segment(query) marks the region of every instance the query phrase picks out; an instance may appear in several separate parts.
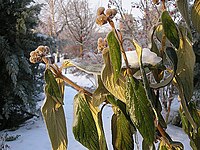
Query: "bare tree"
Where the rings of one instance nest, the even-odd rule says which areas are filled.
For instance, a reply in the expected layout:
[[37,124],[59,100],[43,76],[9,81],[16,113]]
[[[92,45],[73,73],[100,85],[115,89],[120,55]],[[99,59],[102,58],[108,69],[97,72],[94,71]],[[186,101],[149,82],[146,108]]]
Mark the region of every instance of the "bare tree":
[[95,24],[94,14],[91,11],[87,0],[71,0],[66,4],[65,5],[63,1],[59,1],[61,2],[60,4],[62,8],[62,12],[64,16],[66,25],[68,30],[70,34],[69,36],[73,39],[75,40],[76,44],[78,44],[80,49],[79,56],[82,56],[83,54],[83,50],[86,43],[90,42],[92,36],[91,35],[94,30]]
[[[60,3],[60,0],[44,0],[43,5],[42,11],[40,15],[40,30],[44,32],[50,36],[57,38],[59,35],[64,29],[64,28],[66,25],[65,21],[63,17],[62,11],[61,11],[59,3]],[[38,1],[39,3],[39,0]]]

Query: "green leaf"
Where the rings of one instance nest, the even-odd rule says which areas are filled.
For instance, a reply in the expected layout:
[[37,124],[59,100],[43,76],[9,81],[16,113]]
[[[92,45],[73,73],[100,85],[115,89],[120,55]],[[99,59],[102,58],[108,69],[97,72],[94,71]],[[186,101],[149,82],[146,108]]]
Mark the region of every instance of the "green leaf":
[[[151,51],[155,53],[159,56],[161,57],[161,54],[154,39],[154,34],[160,32],[157,30],[161,30],[159,28],[163,26],[159,24],[155,26],[154,26],[151,31]],[[153,70],[152,71],[154,78],[158,84],[161,80],[162,80],[164,76],[163,72],[164,71],[158,68],[157,68]],[[162,38],[163,32],[161,32],[161,40]]]
[[178,60],[176,52],[172,47],[167,47],[165,51],[165,53],[167,57],[169,62],[171,63],[172,69],[169,76],[166,77],[166,79],[158,83],[154,84],[150,84],[150,87],[154,89],[158,89],[166,86],[172,81],[175,75],[177,68]]
[[114,79],[115,83],[117,81],[120,75],[121,67],[122,63],[121,56],[120,46],[115,34],[115,32],[113,29],[107,36],[107,40],[109,47],[109,53],[112,66],[113,67]]
[[178,7],[179,11],[183,17],[186,22],[188,26],[189,28],[190,26],[190,19],[188,5],[189,7],[188,0],[177,0],[176,3]]
[[105,65],[104,64],[103,70],[101,76],[102,81],[106,89],[113,95],[118,99],[124,102],[126,101],[125,96],[125,80],[123,75],[121,73],[118,80],[116,82],[114,78],[114,73],[113,68],[112,68],[109,54],[108,49],[104,49],[103,53],[103,57]]
[[116,114],[113,114],[112,119],[111,125],[112,129],[112,142],[114,150],[133,150],[134,148],[134,146],[133,135],[135,131],[133,127],[126,118],[124,114],[119,110],[118,110]]
[[176,85],[179,91],[179,94],[181,99],[181,103],[185,112],[187,118],[190,122],[194,129],[197,130],[197,128],[196,124],[193,119],[189,111],[188,110],[188,103],[191,99],[193,94],[193,81],[194,71],[195,59],[195,55],[193,50],[191,41],[188,38],[184,33],[182,33],[182,37],[180,41],[180,46],[177,52],[178,59],[177,72],[175,78],[177,83]]
[[177,79],[179,83],[180,83],[183,88],[184,94],[187,101],[189,102],[193,94],[193,81],[194,71],[195,59],[195,55],[192,46],[192,42],[188,39],[186,35],[183,35],[183,36],[180,41],[180,47],[177,52],[178,59],[177,70],[176,76],[178,77]]
[[160,24],[156,27],[155,32],[155,34],[158,41],[161,42],[162,41],[163,33],[164,35],[163,26],[164,25]]
[[51,70],[50,69],[46,69],[45,74],[45,80],[47,85],[50,85],[48,86],[47,87],[48,94],[50,94],[53,99],[58,103],[59,106],[59,104],[62,105],[63,103],[63,98],[60,87],[59,86]]
[[127,109],[130,115],[130,117],[132,121],[139,131],[144,139],[148,144],[152,144],[155,139],[155,129],[154,122],[155,116],[150,103],[146,95],[146,93],[142,83],[136,80],[133,77],[129,76],[131,77],[127,77],[126,88],[126,95]]
[[198,32],[200,33],[200,25],[199,27],[200,21],[200,1],[199,0],[195,0],[193,7],[192,6],[191,17],[192,23],[194,27],[197,31]]
[[135,41],[133,41],[133,45],[134,45],[138,56],[138,60],[139,64],[142,77],[144,86],[144,89],[146,93],[147,100],[148,100],[150,105],[152,108],[152,109],[154,112],[156,118],[154,119],[158,120],[158,116],[156,111],[154,107],[155,105],[153,104],[154,100],[154,98],[152,94],[148,79],[147,78],[146,74],[145,69],[142,62],[142,49],[140,45]]
[[167,11],[164,11],[162,14],[161,18],[164,31],[165,34],[169,41],[178,49],[180,44],[179,33],[178,35],[178,30],[174,22],[171,17]]
[[193,129],[190,122],[189,122],[183,109],[183,108],[180,107],[179,111],[181,118],[182,123],[182,127],[184,130],[188,135],[190,139],[190,143],[191,147],[195,150],[199,150],[198,149],[200,146],[200,142],[199,144],[200,138],[200,113],[199,115],[198,110],[193,102],[190,102],[188,106],[188,108],[190,112],[192,117],[197,125],[197,127],[198,127],[196,131],[194,130]]
[[151,88],[149,84],[149,81],[148,81],[144,67],[142,63],[142,49],[139,44],[135,41],[133,41],[133,45],[135,46],[138,57],[139,64],[140,66],[140,70],[142,75],[143,81],[143,85],[144,83],[143,87],[145,91],[146,95],[146,97],[155,115],[156,122],[157,121],[158,121],[162,127],[166,127],[166,124],[163,117],[162,118],[161,112],[162,110],[160,102],[156,97],[155,94]]
[[142,143],[142,150],[156,150],[155,147],[155,145],[153,144],[149,144],[145,142],[147,141],[143,140]]
[[91,99],[90,97],[85,95],[82,93],[78,93],[74,98],[74,113],[73,132],[74,136],[76,140],[86,147],[91,150],[106,150],[107,148],[103,131],[102,123],[97,119],[100,119],[101,115],[102,114],[99,114],[98,110],[90,104]]
[[136,131],[136,129],[130,118],[130,115],[128,114],[126,104],[120,100],[116,99],[113,95],[107,95],[106,98],[111,104],[119,109],[120,109],[120,111],[124,114],[126,118],[132,126],[134,130],[135,133]]
[[[153,27],[151,31],[151,51],[155,53],[159,56],[160,56],[160,52],[158,48],[154,39],[154,34],[155,34],[158,29],[159,31],[158,27],[159,29],[159,25],[157,25]],[[162,38],[162,35],[161,36]]]
[[[62,150],[67,148],[67,142],[68,144],[67,135],[66,123],[63,107],[61,104],[63,103],[63,99],[61,99],[60,98],[61,97],[63,98],[64,90],[64,83],[62,80],[58,79],[57,78],[57,82],[54,77],[51,77],[51,75],[50,70],[46,70],[45,75],[45,79],[47,82],[47,84],[45,88],[45,94],[46,96],[44,104],[42,107],[42,112],[48,132],[51,142],[53,150]],[[54,83],[54,79],[56,82],[55,86],[56,85],[60,87],[59,88],[61,91],[57,93],[60,93],[59,97],[60,102],[59,105],[55,100],[55,95],[52,96],[52,93],[49,93],[49,91],[53,91],[54,86],[53,88],[52,79]]]
[[97,75],[98,85],[97,89],[95,90],[92,96],[93,96],[93,100],[92,102],[94,106],[98,106],[103,103],[106,99],[106,96],[110,94],[108,90],[105,88],[101,79],[101,76],[99,75]]

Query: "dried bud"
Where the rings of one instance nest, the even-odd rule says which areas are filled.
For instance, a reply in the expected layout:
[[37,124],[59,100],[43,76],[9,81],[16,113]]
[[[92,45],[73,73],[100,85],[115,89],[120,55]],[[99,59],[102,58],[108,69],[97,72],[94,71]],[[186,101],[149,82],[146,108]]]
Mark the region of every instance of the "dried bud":
[[37,62],[41,62],[42,61],[42,57],[37,57],[36,60]]
[[98,40],[98,44],[99,44],[103,43],[103,39],[100,37]]
[[98,48],[97,46],[98,51],[102,51],[106,46],[107,48],[107,43],[105,39],[99,38],[98,41]]
[[38,57],[38,53],[36,51],[32,51],[30,54],[31,57]]
[[106,12],[106,16],[108,17],[112,16],[112,9],[107,9]]
[[103,7],[99,7],[97,10],[97,16],[101,16],[100,15],[104,14],[104,12],[105,8]]
[[29,61],[32,63],[36,63],[37,61],[38,60],[34,57],[30,57]]
[[110,18],[110,19],[114,18],[117,13],[117,10],[115,9],[107,9],[106,12],[106,16]]
[[107,47],[107,40],[108,39],[104,38],[104,46]]
[[39,55],[45,55],[46,54],[46,50],[45,46],[39,46],[35,51],[39,53]]
[[113,17],[117,14],[117,10],[116,9],[112,9],[112,13]]
[[96,23],[101,26],[107,23],[107,17],[103,14],[99,15],[96,19]]
[[157,4],[159,1],[160,0],[152,0],[153,4]]
[[45,46],[46,52],[46,54],[49,54],[50,50],[48,46]]

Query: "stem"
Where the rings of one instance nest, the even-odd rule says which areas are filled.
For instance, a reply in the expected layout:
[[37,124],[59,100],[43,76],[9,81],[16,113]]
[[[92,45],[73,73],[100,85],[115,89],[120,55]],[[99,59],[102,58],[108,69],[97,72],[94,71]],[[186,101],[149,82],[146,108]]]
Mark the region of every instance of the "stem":
[[163,33],[162,38],[161,45],[161,49],[160,54],[161,52],[161,58],[163,58],[164,53],[166,45],[166,38],[165,33]]
[[163,11],[166,10],[165,0],[161,0],[162,2],[162,9]]
[[62,79],[68,84],[78,91],[82,91],[89,96],[92,96],[92,93],[91,93],[78,85],[72,81],[62,74],[59,74],[58,77]]
[[168,138],[167,134],[164,129],[163,129],[159,123],[158,124],[157,128],[163,138],[168,146],[171,147],[171,145]]
[[51,71],[52,70],[56,77],[63,79],[64,81],[78,91],[82,91],[89,96],[92,96],[92,93],[91,93],[78,85],[72,81],[62,74],[62,73],[59,68],[55,66],[49,62],[48,58],[44,57],[42,59],[46,65],[46,66],[50,66]]

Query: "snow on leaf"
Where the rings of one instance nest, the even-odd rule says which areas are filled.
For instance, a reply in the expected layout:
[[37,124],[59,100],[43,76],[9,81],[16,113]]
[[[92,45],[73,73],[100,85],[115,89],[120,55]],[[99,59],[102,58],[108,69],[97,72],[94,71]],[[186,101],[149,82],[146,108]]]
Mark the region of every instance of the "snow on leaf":
[[[142,62],[145,66],[145,64],[149,64],[153,66],[154,66],[162,61],[162,58],[158,56],[157,55],[156,53],[149,51],[151,50],[147,48],[143,48],[142,57]],[[138,56],[136,52],[137,51],[127,51],[125,52],[130,66],[132,68],[139,68],[139,65]],[[124,68],[126,66],[124,61],[122,58],[122,67]]]

